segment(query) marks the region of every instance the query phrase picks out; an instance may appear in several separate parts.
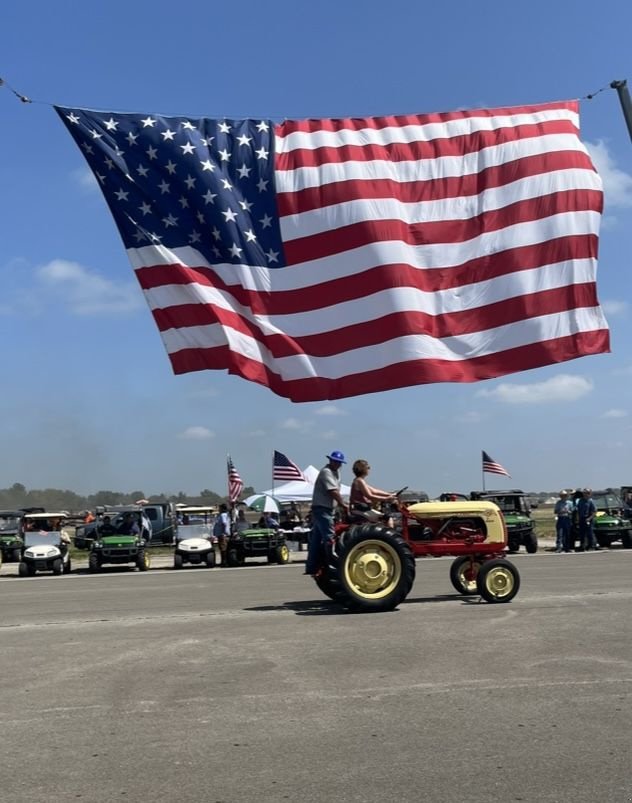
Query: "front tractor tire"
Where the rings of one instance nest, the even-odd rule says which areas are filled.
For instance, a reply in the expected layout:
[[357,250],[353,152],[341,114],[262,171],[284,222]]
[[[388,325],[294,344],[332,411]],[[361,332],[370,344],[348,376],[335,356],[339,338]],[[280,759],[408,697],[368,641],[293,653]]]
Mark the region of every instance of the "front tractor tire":
[[379,612],[394,610],[407,596],[415,580],[415,560],[408,543],[393,530],[378,525],[364,524],[351,527],[344,537],[337,566],[339,583],[342,593],[342,602],[349,610]]
[[493,603],[509,603],[516,595],[520,587],[520,576],[516,567],[508,561],[503,559],[493,559],[487,561],[480,567],[476,579],[477,591],[486,602]]
[[453,586],[460,594],[468,596],[477,594],[477,576],[482,564],[481,560],[474,557],[462,556],[455,559],[450,567],[450,580]]

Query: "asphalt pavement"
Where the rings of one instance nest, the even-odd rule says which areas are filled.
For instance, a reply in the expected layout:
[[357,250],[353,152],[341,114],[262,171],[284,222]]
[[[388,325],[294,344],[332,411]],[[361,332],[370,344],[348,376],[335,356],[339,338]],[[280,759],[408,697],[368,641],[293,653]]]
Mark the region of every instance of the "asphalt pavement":
[[632,799],[631,751],[632,679],[632,550],[560,555],[545,551],[512,557],[523,578],[520,592],[511,604],[492,605],[456,594],[448,579],[450,559],[417,560],[417,580],[409,598],[397,611],[384,614],[349,614],[324,597],[302,571],[303,552],[287,567],[250,563],[237,569],[168,568],[169,559],[147,572],[113,568],[92,576],[83,569],[61,577],[18,578],[10,563],[0,571],[0,716],[2,720],[0,799],[5,803],[85,801],[165,801],[217,803],[320,803],[502,801],[626,803]]

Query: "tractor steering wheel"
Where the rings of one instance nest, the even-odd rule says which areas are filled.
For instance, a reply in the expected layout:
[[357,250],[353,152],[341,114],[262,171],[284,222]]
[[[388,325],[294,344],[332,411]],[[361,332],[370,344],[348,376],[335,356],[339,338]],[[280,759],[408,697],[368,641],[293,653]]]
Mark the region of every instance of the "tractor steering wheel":
[[393,494],[394,496],[399,497],[402,493],[408,489],[408,486],[405,486]]

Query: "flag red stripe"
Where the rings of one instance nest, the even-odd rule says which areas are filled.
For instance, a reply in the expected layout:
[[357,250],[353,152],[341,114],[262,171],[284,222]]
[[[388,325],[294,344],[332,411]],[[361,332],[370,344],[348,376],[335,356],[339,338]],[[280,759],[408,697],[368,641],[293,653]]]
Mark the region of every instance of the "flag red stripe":
[[329,356],[340,352],[340,344],[344,343],[345,350],[358,349],[408,335],[422,334],[437,338],[464,335],[543,315],[566,312],[570,309],[598,306],[594,282],[557,288],[532,294],[525,294],[476,308],[435,316],[410,310],[388,314],[380,318],[308,336],[269,335],[250,320],[234,312],[211,304],[183,305],[152,311],[160,331],[191,326],[202,326],[217,323],[253,337],[276,358],[306,353],[314,357]]
[[488,211],[470,219],[415,223],[411,224],[400,220],[368,220],[295,239],[285,244],[286,261],[291,265],[331,256],[372,243],[383,241],[399,241],[412,246],[433,243],[456,243],[465,242],[490,231],[498,231],[510,225],[544,219],[555,214],[584,211],[602,211],[602,193],[597,191],[578,189],[556,193],[507,205],[500,209]]
[[362,145],[346,144],[335,147],[324,146],[312,149],[296,148],[287,152],[277,151],[275,155],[275,169],[279,171],[292,170],[298,167],[302,168],[319,167],[324,164],[378,161],[401,162],[427,160],[450,156],[462,157],[467,154],[476,153],[485,149],[541,136],[559,134],[577,134],[577,129],[570,120],[552,120],[539,123],[502,127],[491,130],[483,130],[452,137],[434,137],[428,141],[398,142],[382,144],[370,143]]
[[278,192],[277,197],[278,212],[282,216],[296,214],[358,199],[396,198],[404,203],[474,196],[488,189],[501,187],[517,180],[550,172],[573,168],[594,170],[590,158],[582,151],[561,151],[522,157],[510,162],[484,169],[477,173],[462,176],[431,179],[424,181],[399,182],[389,179],[350,179],[291,192]]
[[433,292],[450,289],[502,276],[522,270],[527,270],[571,260],[596,258],[598,243],[596,235],[586,234],[553,239],[533,245],[520,247],[476,258],[457,267],[417,269],[405,264],[380,265],[355,274],[293,290],[260,293],[226,282],[210,268],[170,264],[139,268],[135,272],[143,290],[173,285],[186,285],[194,282],[207,287],[213,287],[231,294],[239,304],[250,308],[254,314],[281,315],[301,312],[341,303],[365,295],[373,294],[392,287],[412,287],[424,292]]
[[315,378],[284,381],[262,364],[231,351],[227,346],[205,349],[185,349],[169,355],[175,374],[210,369],[223,369],[268,387],[279,395],[295,402],[320,401],[377,392],[419,384],[446,382],[470,382],[492,378],[561,362],[582,356],[607,352],[609,348],[609,330],[597,330],[536,343],[458,362],[439,360],[418,360],[396,363],[379,370],[347,375],[339,379]]
[[468,119],[481,119],[539,113],[545,111],[567,110],[577,114],[578,108],[578,101],[566,101],[487,109],[472,109],[457,111],[381,116],[369,118],[336,118],[289,120],[278,125],[276,131],[285,136],[293,132],[314,133],[320,131],[333,131],[371,129],[379,130],[387,127],[418,126]]

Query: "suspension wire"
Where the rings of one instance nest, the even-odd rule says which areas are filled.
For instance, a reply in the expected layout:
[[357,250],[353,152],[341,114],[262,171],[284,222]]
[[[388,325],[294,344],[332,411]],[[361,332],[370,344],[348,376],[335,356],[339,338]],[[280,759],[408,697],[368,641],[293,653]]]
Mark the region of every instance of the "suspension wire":
[[[34,100],[19,92],[0,76],[0,87],[5,86],[23,103],[31,104],[36,103],[51,106],[56,105],[45,101]],[[601,93],[608,89],[612,88],[616,89],[615,82],[611,82],[595,91],[579,97],[578,100],[581,101],[591,100]],[[268,119],[278,119],[284,121],[291,119],[311,119],[303,117],[291,118],[286,115],[271,115],[267,114]],[[232,117],[231,115],[214,115],[214,116],[227,118]],[[354,117],[359,115],[348,115]]]

